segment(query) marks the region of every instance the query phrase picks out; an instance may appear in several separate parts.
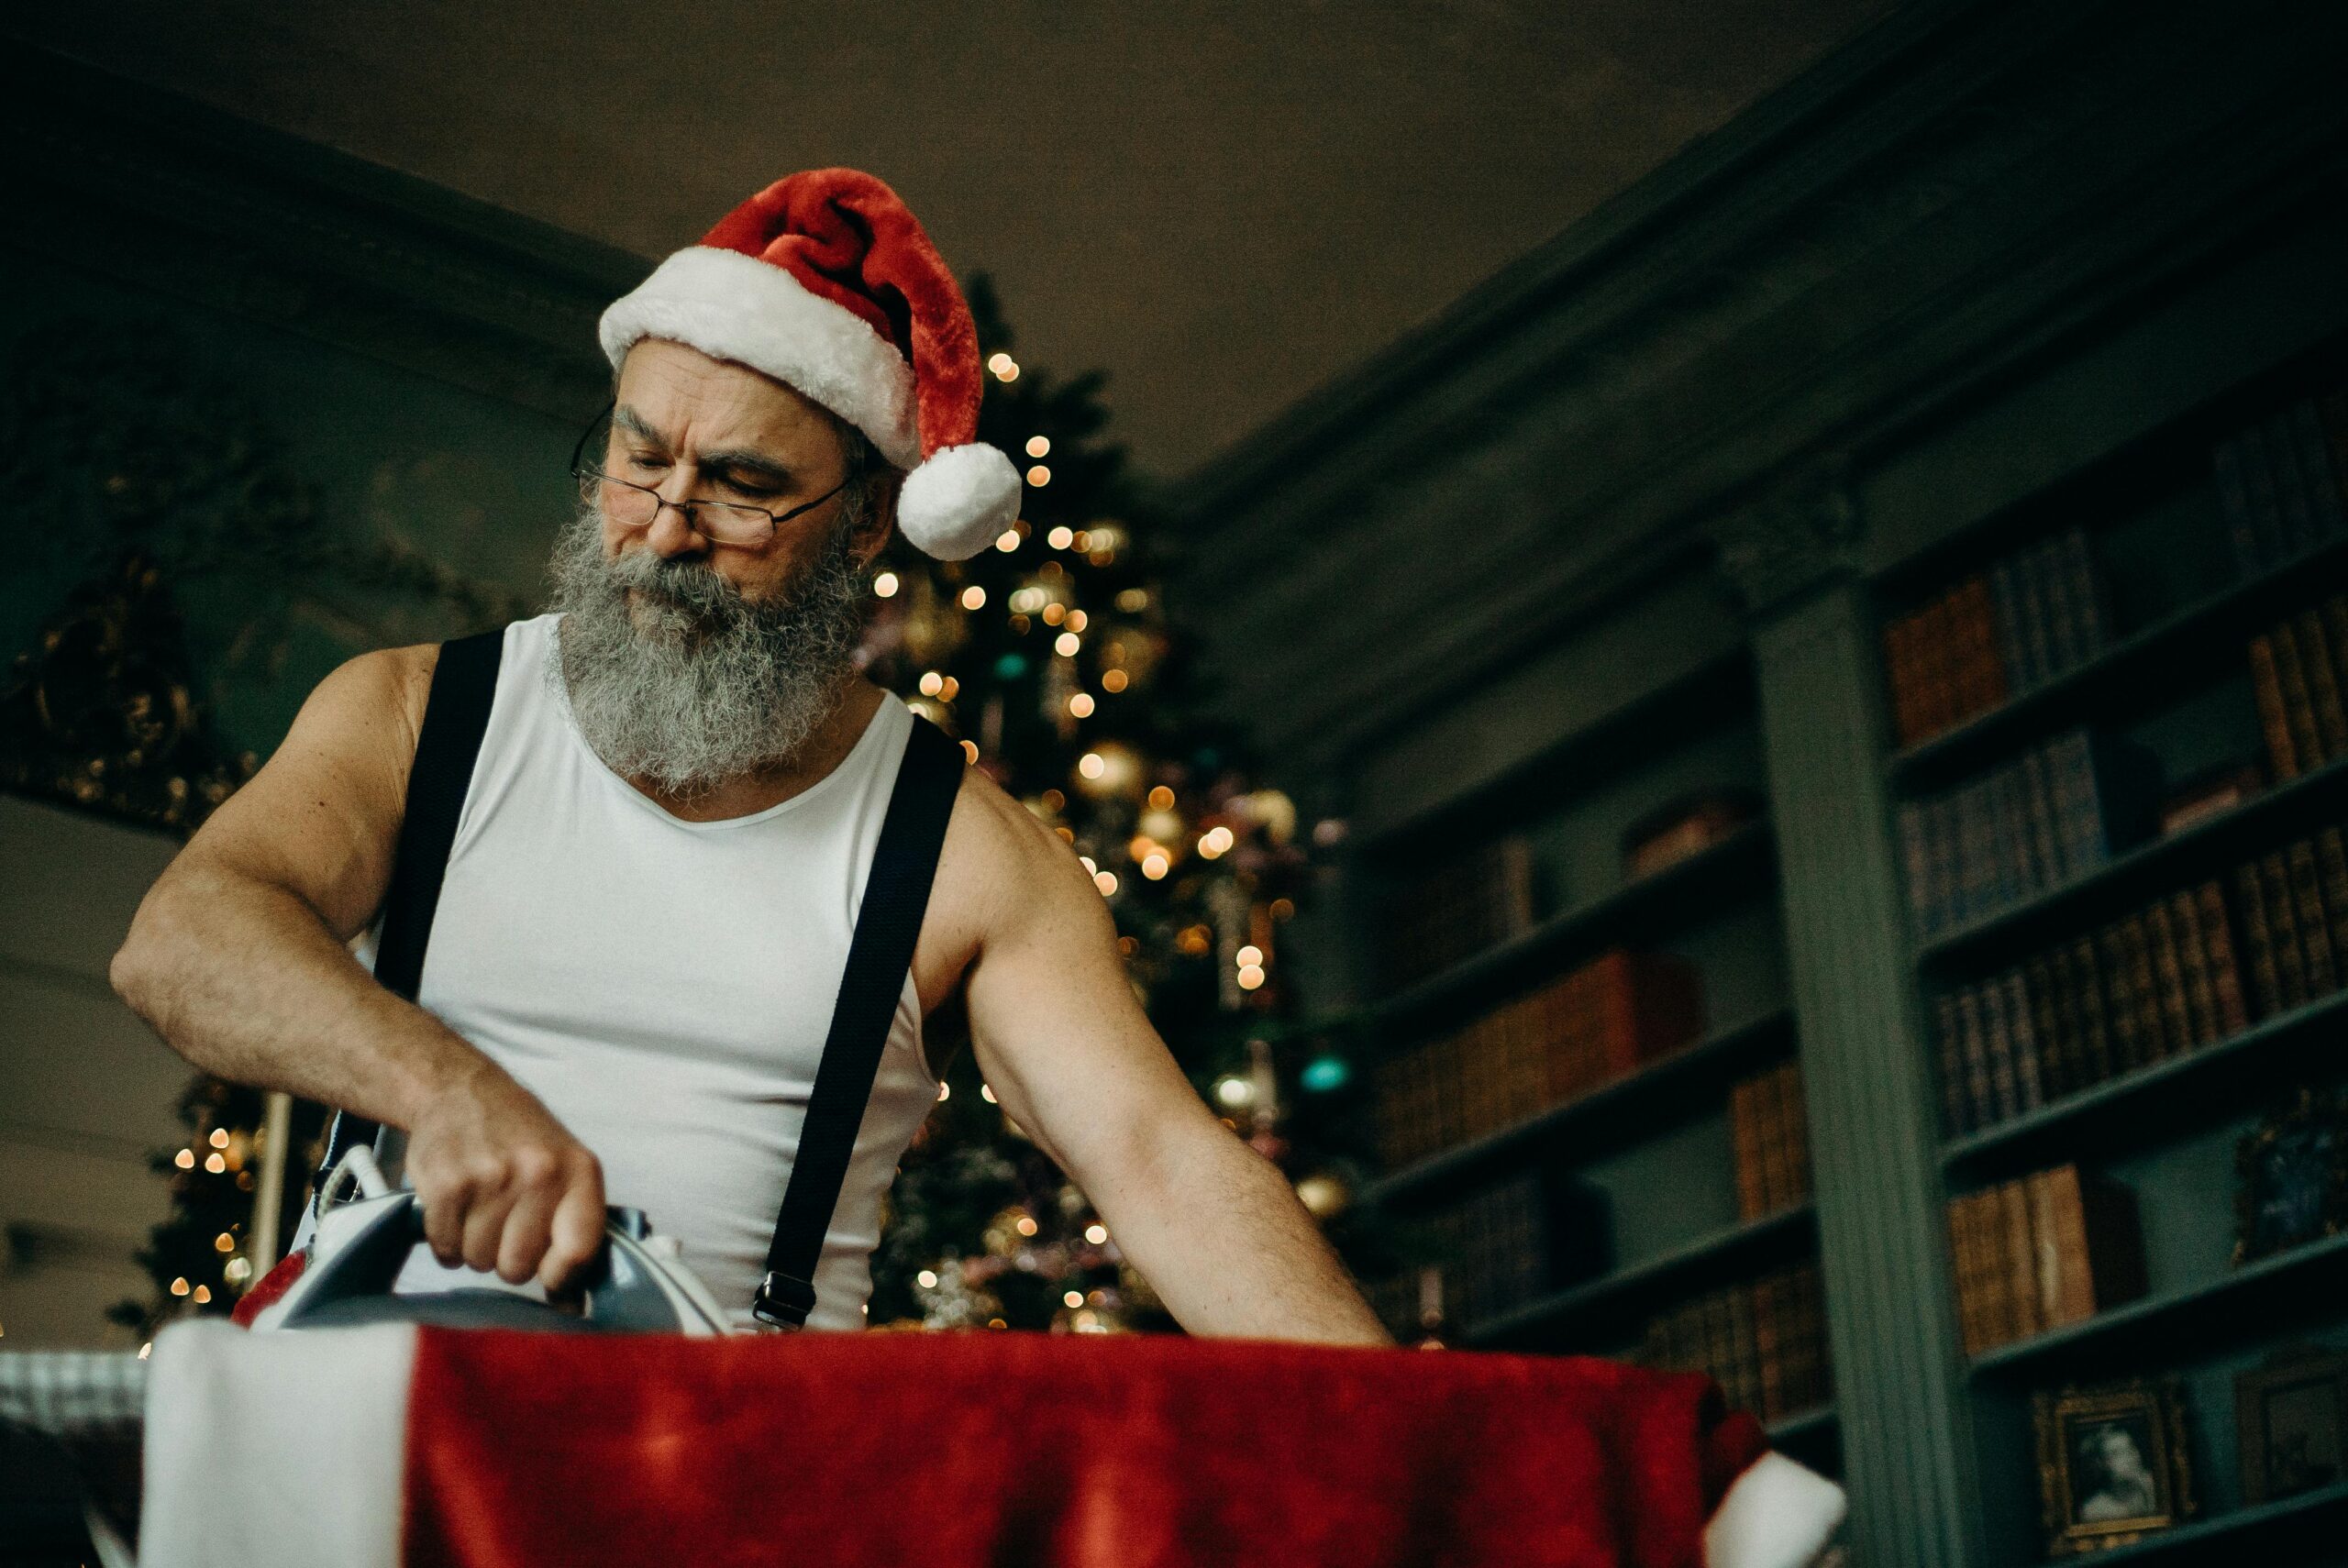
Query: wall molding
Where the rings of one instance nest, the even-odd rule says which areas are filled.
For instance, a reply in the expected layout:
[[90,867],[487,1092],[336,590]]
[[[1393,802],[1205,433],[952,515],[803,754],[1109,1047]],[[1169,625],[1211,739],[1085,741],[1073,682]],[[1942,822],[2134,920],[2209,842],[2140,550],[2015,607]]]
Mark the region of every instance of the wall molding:
[[[1722,536],[1714,521],[1783,492],[1833,451],[1860,469],[2262,245],[2338,207],[2348,105],[2320,63],[2348,49],[2348,21],[2316,7],[2154,0],[2152,12],[2103,0],[1926,0],[1903,8],[1467,298],[1445,317],[1174,488],[1184,538],[1181,606],[1213,663],[1229,716],[1251,727],[1279,769],[1301,776],[1346,762],[1569,628],[1659,558]],[[1760,522],[1720,525],[1750,559],[1765,553]]]
[[568,421],[593,412],[608,388],[608,370],[594,343],[594,323],[604,306],[643,277],[651,262],[358,158],[263,127],[53,53],[19,47],[0,62],[0,122],[17,152],[18,185],[4,244],[39,259],[260,321]]

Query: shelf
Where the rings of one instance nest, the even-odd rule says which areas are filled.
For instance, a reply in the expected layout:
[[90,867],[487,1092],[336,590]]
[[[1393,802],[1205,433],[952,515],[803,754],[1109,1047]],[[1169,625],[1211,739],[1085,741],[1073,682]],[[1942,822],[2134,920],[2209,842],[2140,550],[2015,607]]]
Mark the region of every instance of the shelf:
[[1706,1236],[1673,1251],[1549,1296],[1468,1329],[1466,1342],[1479,1347],[1523,1347],[1625,1324],[1659,1303],[1687,1296],[1796,1254],[1814,1239],[1815,1217],[1811,1205],[1804,1205]]
[[1717,911],[1721,896],[1738,884],[1775,877],[1774,836],[1766,822],[1737,829],[1717,845],[1582,906],[1551,917],[1523,934],[1362,1010],[1361,1018],[1390,1048],[1443,1019],[1448,1024],[1461,1024],[1477,1010],[1556,971],[1561,964],[1613,944],[1642,946],[1694,922],[1691,914]]
[[1536,1154],[1556,1152],[1579,1163],[1613,1152],[1651,1134],[1661,1126],[1709,1109],[1711,1095],[1792,1038],[1792,1014],[1783,1010],[1721,1031],[1582,1096],[1464,1145],[1427,1157],[1366,1187],[1359,1198],[1364,1207],[1429,1201],[1461,1190]]
[[2065,1159],[2101,1154],[2113,1145],[2141,1146],[2174,1131],[2208,1124],[2221,1110],[2246,1104],[2285,1084],[2309,1066],[2309,1048],[2336,1055],[2338,1041],[2322,1028],[2348,1022],[2348,992],[2341,992],[2276,1016],[2238,1035],[2105,1081],[2031,1111],[1944,1143],[1942,1156],[1944,1168],[1972,1176],[2022,1170],[2043,1154],[2059,1153]]
[[2275,840],[2342,817],[2341,789],[2348,784],[2348,759],[2342,759],[2274,788],[2243,804],[2122,855],[2092,872],[1922,944],[1917,952],[1918,967],[1927,972],[1947,969],[1988,953],[2011,953],[2057,931],[2076,935],[2081,910],[2101,906],[2116,916],[2138,901],[2179,889],[2187,877],[2196,881],[2230,876],[2238,857],[2276,846]]
[[2321,1529],[2326,1544],[2336,1544],[2339,1515],[2348,1510],[2348,1484],[2338,1484],[2289,1497],[2241,1508],[2156,1532],[2131,1544],[2090,1553],[2083,1561],[2096,1564],[2153,1562],[2224,1541],[2224,1562],[2242,1562],[2242,1553],[2252,1550],[2271,1551],[2298,1537],[2313,1541]]
[[2332,565],[2348,564],[2348,541],[2333,541],[2282,567],[2261,573],[2117,641],[2097,657],[1936,736],[1896,753],[1888,767],[1896,791],[1904,794],[1961,774],[2014,748],[2027,737],[2097,716],[2112,696],[2175,690],[2177,677],[2216,673],[2215,666],[2191,657],[2210,643],[2232,639],[2243,643],[2279,615],[2302,606],[2311,592],[2310,578]]
[[2064,1377],[2097,1373],[2156,1340],[2168,1349],[2186,1345],[2197,1353],[2210,1349],[2228,1333],[2272,1334],[2292,1320],[2338,1309],[2341,1286],[2348,1284],[2348,1236],[2340,1234],[2254,1262],[2204,1284],[2122,1306],[2083,1321],[1986,1352],[1970,1364],[1973,1375],[2037,1373],[2056,1363]]

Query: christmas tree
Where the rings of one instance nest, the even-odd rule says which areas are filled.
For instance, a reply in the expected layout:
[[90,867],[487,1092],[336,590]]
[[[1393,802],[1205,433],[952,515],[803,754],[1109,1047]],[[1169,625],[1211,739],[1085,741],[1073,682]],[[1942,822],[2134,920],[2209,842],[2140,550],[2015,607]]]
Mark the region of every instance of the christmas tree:
[[[1287,1048],[1292,999],[1279,959],[1282,930],[1307,883],[1314,841],[1335,842],[1336,823],[1303,833],[1287,796],[1251,784],[1242,736],[1207,716],[1196,666],[1167,618],[1158,550],[1142,491],[1110,440],[1099,373],[1061,381],[1019,360],[992,290],[981,277],[969,290],[988,375],[979,436],[1021,463],[1026,479],[1021,519],[989,549],[962,563],[938,562],[899,547],[884,564],[868,672],[963,741],[974,762],[1074,847],[1109,903],[1135,995],[1197,1087],[1226,1122],[1295,1178],[1307,1206],[1326,1219],[1343,1209],[1353,1167],[1312,1145],[1288,1113],[1299,1086],[1325,1097],[1346,1084],[1343,1057]],[[873,1271],[872,1323],[1101,1331],[1171,1323],[1089,1202],[997,1107],[966,1052],[956,1052],[942,1100],[903,1159]]]

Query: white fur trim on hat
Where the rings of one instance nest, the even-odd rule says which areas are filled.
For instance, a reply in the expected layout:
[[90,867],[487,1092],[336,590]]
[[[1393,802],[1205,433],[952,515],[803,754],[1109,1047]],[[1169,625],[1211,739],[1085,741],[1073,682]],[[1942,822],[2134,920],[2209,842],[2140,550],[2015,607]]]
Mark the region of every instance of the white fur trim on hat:
[[857,426],[896,468],[911,468],[919,457],[913,369],[897,348],[853,312],[804,288],[785,268],[751,256],[714,247],[691,247],[670,255],[639,286],[607,307],[599,323],[599,342],[616,370],[632,343],[646,336],[670,339],[775,377]]
[[977,443],[938,449],[907,474],[897,502],[897,526],[916,547],[937,558],[960,561],[983,550],[1017,519],[1021,498],[1021,479],[1009,458],[995,447]]
[[1705,1568],[1805,1568],[1818,1560],[1844,1518],[1847,1501],[1841,1486],[1773,1451],[1763,1454],[1734,1480],[1703,1529]]

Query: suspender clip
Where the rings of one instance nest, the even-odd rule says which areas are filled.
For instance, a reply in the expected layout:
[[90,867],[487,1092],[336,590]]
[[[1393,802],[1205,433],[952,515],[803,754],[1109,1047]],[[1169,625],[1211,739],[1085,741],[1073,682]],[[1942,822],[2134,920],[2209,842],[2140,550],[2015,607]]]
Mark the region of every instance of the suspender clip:
[[754,1318],[773,1327],[793,1331],[803,1327],[817,1298],[812,1282],[779,1272],[770,1272],[763,1277],[755,1295],[751,1309]]

